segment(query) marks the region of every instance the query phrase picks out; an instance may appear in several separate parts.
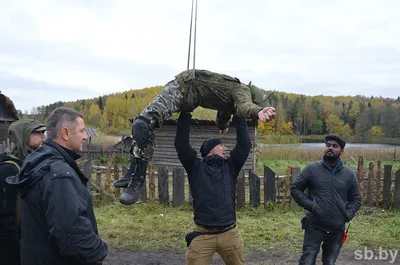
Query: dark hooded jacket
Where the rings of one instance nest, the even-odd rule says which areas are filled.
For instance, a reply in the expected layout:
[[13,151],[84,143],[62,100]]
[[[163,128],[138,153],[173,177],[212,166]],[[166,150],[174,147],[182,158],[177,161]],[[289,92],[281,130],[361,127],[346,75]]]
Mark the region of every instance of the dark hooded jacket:
[[225,159],[217,155],[207,156],[202,159],[197,157],[197,153],[191,146],[189,142],[189,126],[191,119],[191,115],[183,112],[181,112],[178,122],[177,131],[175,141],[175,147],[179,158],[188,175],[194,207],[194,219],[195,223],[206,227],[226,227],[236,222],[235,199],[237,178],[250,152],[251,146],[250,138],[246,121],[240,119],[235,115],[232,121],[236,127],[236,131],[237,143],[235,147],[230,153],[230,157]]
[[22,161],[24,160],[27,155],[34,151],[28,147],[29,137],[34,130],[40,127],[44,127],[44,124],[36,120],[30,119],[26,119],[20,120],[11,123],[8,129],[8,135],[11,141],[15,146],[11,153]]
[[263,99],[264,94],[261,89],[253,85],[248,85],[243,83],[237,78],[205,70],[196,70],[193,76],[193,70],[188,70],[180,73],[176,77],[183,95],[183,102],[182,111],[192,112],[196,107],[200,106],[204,108],[217,110],[216,123],[220,130],[227,128],[231,117],[234,113],[241,119],[258,119],[258,112],[269,105],[269,101]]
[[7,177],[15,175],[19,173],[19,169],[22,163],[19,159],[9,154],[0,154],[0,249],[0,264],[20,264],[20,244],[19,221],[19,202],[16,188],[5,181]]
[[80,156],[50,140],[46,140],[42,148],[27,156],[22,166],[20,175],[6,179],[9,184],[16,186],[21,196],[21,258],[22,264],[30,265],[43,264],[95,264],[103,260],[107,254],[107,246],[98,235],[97,228],[92,202],[91,194],[87,186],[88,179],[82,174],[75,161]]
[[[297,203],[308,211],[307,216],[311,223],[324,230],[331,232],[342,231],[346,222],[351,220],[361,206],[361,198],[358,181],[355,174],[352,169],[342,164],[341,159],[335,168],[330,167],[324,160],[308,164],[302,171],[291,186],[291,195]],[[308,195],[303,194],[305,189],[308,189]]]
[[18,174],[23,160],[27,154],[33,151],[28,146],[29,136],[34,130],[45,125],[38,121],[31,119],[26,119],[13,122],[8,129],[8,136],[14,146],[14,148],[11,153],[0,154],[0,198],[1,202],[0,207],[0,241],[3,252],[7,256],[1,256],[0,259],[7,263],[6,259],[12,259],[15,264],[19,263],[20,242],[19,219],[20,221],[19,208],[19,202],[16,187],[7,183],[6,179],[11,176],[14,176]]

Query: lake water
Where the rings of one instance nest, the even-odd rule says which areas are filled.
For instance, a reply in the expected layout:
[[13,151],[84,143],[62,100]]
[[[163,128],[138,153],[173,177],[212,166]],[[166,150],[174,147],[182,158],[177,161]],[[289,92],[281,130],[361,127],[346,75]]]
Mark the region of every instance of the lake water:
[[[371,144],[351,143],[347,143],[344,149],[349,148],[358,148],[377,149],[400,149],[400,146],[384,144]],[[304,149],[316,148],[320,149],[325,147],[325,143],[303,143],[299,144],[259,144],[257,145],[263,147],[272,146],[293,147],[306,148]]]

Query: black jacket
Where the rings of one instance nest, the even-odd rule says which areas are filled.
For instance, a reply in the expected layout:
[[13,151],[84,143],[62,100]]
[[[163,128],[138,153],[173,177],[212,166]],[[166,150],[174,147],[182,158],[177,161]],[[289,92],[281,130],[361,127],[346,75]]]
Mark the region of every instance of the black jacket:
[[234,149],[230,153],[230,157],[225,159],[217,155],[208,156],[203,159],[197,157],[197,153],[191,146],[189,142],[189,127],[192,115],[181,112],[178,122],[177,131],[175,141],[175,146],[178,156],[188,175],[194,207],[194,219],[195,223],[208,227],[226,227],[236,222],[235,200],[237,179],[238,175],[250,152],[251,146],[250,138],[246,121],[240,120],[234,115],[232,122],[236,124],[237,143]]
[[47,264],[90,264],[102,261],[108,253],[107,246],[98,235],[97,228],[92,202],[91,194],[86,185],[88,180],[80,171],[75,161],[80,156],[48,139],[42,147],[26,157],[19,176],[6,179],[9,183],[16,186],[21,196],[21,262],[26,265]]
[[[325,161],[321,161],[310,163],[304,168],[291,187],[291,195],[297,203],[308,211],[307,216],[313,224],[328,231],[337,231],[342,230],[346,222],[351,220],[361,206],[361,198],[358,181],[355,174],[352,169],[342,164],[341,159],[335,168],[331,168]],[[303,193],[305,189],[308,189],[308,196]]]
[[14,157],[12,157],[6,154],[0,154],[0,220],[0,240],[8,240],[11,238],[19,238],[19,231],[17,221],[17,191],[15,186],[11,185],[6,182],[6,178],[8,177],[17,175],[19,173],[19,169],[14,164],[5,162],[12,161],[21,166],[22,162]]

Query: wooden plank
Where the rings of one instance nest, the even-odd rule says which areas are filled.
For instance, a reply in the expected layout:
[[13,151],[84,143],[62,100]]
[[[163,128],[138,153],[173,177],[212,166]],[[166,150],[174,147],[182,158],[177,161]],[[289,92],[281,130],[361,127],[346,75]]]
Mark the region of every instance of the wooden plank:
[[364,157],[360,156],[358,162],[357,172],[357,176],[360,188],[361,200],[363,200],[364,196],[364,165],[363,158]]
[[[291,184],[292,183],[293,185],[293,183],[297,178],[300,174],[300,169],[299,167],[295,167],[293,168],[292,169],[292,174],[291,172],[292,178]],[[299,207],[299,206],[294,199],[290,196],[291,202],[291,208],[294,208]]]
[[143,186],[140,192],[139,198],[144,202],[147,201],[147,169],[146,171],[146,175],[144,177]]
[[[285,197],[287,197],[288,191],[290,185],[290,181],[291,177],[292,167],[288,167],[286,171],[285,181],[283,185],[283,192],[282,196]],[[282,208],[285,208],[286,200],[282,200],[281,205]]]
[[400,169],[396,171],[395,181],[395,185],[394,196],[395,196],[394,201],[394,206],[396,207],[400,207]]
[[373,205],[373,187],[372,185],[374,177],[374,166],[373,162],[370,162],[369,165],[368,179],[367,184],[367,205],[370,207],[374,206]]
[[155,182],[155,178],[154,169],[152,165],[149,165],[148,167],[149,185],[149,198],[151,201],[155,200],[156,197],[155,196],[156,187]]
[[268,202],[276,203],[276,197],[275,172],[266,165],[264,165],[264,205],[266,206]]
[[[115,182],[117,179],[118,181],[120,177],[119,174],[120,172],[119,167],[117,163],[115,163],[114,166],[114,178]],[[114,187],[114,193],[117,195],[121,194],[120,193],[120,188],[116,187]]]
[[377,167],[375,183],[376,190],[375,197],[375,205],[378,206],[380,205],[381,189],[381,183],[382,171],[381,160],[378,160],[377,163]]
[[101,174],[99,171],[97,174],[96,172],[96,186],[100,188],[101,190],[102,185],[102,181]]
[[383,206],[384,208],[388,208],[390,207],[391,195],[392,175],[392,165],[384,165],[384,174],[383,193]]
[[172,207],[175,207],[184,205],[185,197],[185,182],[184,169],[182,168],[174,168],[173,171],[173,194]]
[[110,189],[111,175],[112,169],[110,163],[107,168],[106,175],[105,190],[108,193],[110,193]]
[[90,185],[92,179],[91,175],[92,171],[92,161],[91,159],[87,161],[86,161],[83,166],[83,172],[84,176],[88,179],[87,186],[90,190],[91,185],[91,183]]
[[158,187],[159,199],[160,203],[167,204],[169,203],[169,186],[168,175],[168,171],[166,167],[159,167],[158,170]]
[[260,179],[251,169],[249,172],[250,196],[250,202],[253,207],[259,207],[260,203]]
[[245,205],[245,195],[246,197],[245,190],[245,171],[243,170],[241,170],[238,177],[237,182],[237,209],[240,210],[244,209]]

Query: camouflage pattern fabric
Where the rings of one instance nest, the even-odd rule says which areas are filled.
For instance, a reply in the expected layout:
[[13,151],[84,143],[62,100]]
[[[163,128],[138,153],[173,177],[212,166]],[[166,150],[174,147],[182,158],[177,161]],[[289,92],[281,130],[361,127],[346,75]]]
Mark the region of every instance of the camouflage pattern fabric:
[[213,109],[218,111],[216,119],[217,126],[221,129],[227,128],[228,123],[232,114],[236,113],[241,119],[257,119],[259,113],[263,108],[253,102],[251,89],[248,85],[241,83],[239,79],[223,74],[221,74],[205,70],[195,70],[195,74],[193,77],[193,70],[188,70],[181,73],[176,76],[183,95],[183,99],[182,108],[186,110],[190,111],[199,106],[210,109]]
[[[172,116],[172,114],[182,111],[191,112],[199,106],[205,108],[217,110],[216,124],[218,128],[222,130],[227,128],[232,115],[235,113],[242,119],[257,119],[259,111],[263,109],[265,102],[258,102],[255,97],[256,93],[252,91],[258,87],[248,85],[241,83],[239,79],[226,75],[204,70],[195,70],[195,76],[192,69],[182,72],[166,85],[162,91],[140,114],[149,120],[152,133],[147,147],[142,149],[138,147],[134,139],[132,143],[131,153],[136,158],[140,158],[144,160],[151,160],[154,150],[154,128],[160,128],[164,121]],[[262,97],[261,92],[257,94]]]
[[161,127],[164,121],[172,116],[172,114],[180,111],[182,104],[183,96],[178,83],[177,84],[177,80],[173,80],[166,84],[164,88],[153,100],[141,113],[140,115],[146,118],[152,122],[154,122],[154,125],[156,128]]
[[134,158],[139,158],[146,161],[151,160],[154,152],[155,137],[154,132],[154,128],[158,128],[161,127],[165,120],[171,117],[173,113],[179,112],[181,109],[182,101],[183,97],[178,84],[176,80],[172,80],[164,88],[160,94],[139,114],[146,118],[150,121],[150,125],[151,135],[147,147],[140,149],[137,144],[134,138],[132,142],[131,153]]

